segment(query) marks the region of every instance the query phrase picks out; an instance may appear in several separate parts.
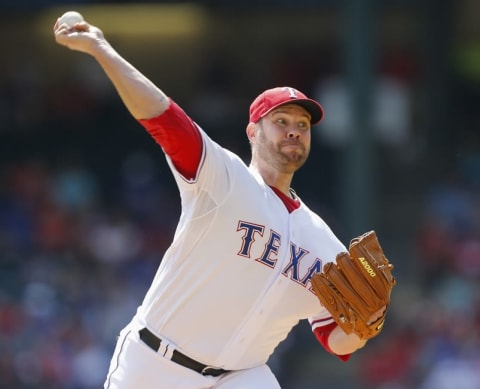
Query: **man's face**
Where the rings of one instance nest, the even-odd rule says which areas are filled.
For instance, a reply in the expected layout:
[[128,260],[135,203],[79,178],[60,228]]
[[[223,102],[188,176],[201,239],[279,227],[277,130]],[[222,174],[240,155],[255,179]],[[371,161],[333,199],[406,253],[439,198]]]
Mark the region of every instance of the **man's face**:
[[311,134],[310,116],[304,108],[296,104],[289,104],[278,107],[267,115],[257,123],[256,135],[255,140],[252,144],[253,157],[262,159],[274,168],[283,173],[292,173],[299,169],[306,161],[310,152]]

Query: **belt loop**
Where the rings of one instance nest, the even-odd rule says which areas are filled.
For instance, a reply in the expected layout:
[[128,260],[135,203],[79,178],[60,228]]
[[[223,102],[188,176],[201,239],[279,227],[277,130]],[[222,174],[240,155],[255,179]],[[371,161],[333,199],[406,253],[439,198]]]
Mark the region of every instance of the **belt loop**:
[[164,339],[161,343],[158,352],[164,357],[170,360],[172,359],[173,351],[175,350],[175,346],[169,342]]

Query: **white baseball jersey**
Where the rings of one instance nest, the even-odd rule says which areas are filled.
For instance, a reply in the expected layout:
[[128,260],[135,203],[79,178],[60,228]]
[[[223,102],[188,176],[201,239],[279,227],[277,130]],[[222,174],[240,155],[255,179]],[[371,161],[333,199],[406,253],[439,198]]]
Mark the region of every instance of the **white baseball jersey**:
[[221,147],[201,131],[204,146],[202,159],[196,179],[186,181],[169,161],[181,194],[182,212],[172,245],[166,252],[153,281],[137,314],[152,332],[174,344],[184,354],[204,363],[230,370],[245,369],[265,363],[275,348],[301,319],[330,317],[311,290],[310,279],[313,273],[320,271],[324,263],[334,260],[337,253],[347,250],[322,219],[302,203],[299,208],[289,213],[284,204],[254,168],[248,166],[236,155]]

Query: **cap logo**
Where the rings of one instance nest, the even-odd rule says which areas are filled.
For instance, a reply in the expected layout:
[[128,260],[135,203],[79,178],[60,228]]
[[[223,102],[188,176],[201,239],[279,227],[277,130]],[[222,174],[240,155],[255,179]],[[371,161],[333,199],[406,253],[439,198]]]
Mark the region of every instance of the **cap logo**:
[[282,89],[288,91],[289,95],[289,97],[293,99],[297,99],[298,98],[297,93],[297,91],[293,88],[289,87],[286,87]]

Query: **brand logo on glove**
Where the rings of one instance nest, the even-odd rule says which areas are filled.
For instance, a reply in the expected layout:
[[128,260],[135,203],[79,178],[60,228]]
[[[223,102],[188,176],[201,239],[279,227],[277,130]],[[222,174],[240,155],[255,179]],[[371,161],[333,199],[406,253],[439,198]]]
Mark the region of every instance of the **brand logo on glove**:
[[359,257],[358,259],[361,263],[364,268],[371,277],[375,277],[376,275],[376,274],[372,268],[371,268],[370,264],[366,261],[364,257]]

